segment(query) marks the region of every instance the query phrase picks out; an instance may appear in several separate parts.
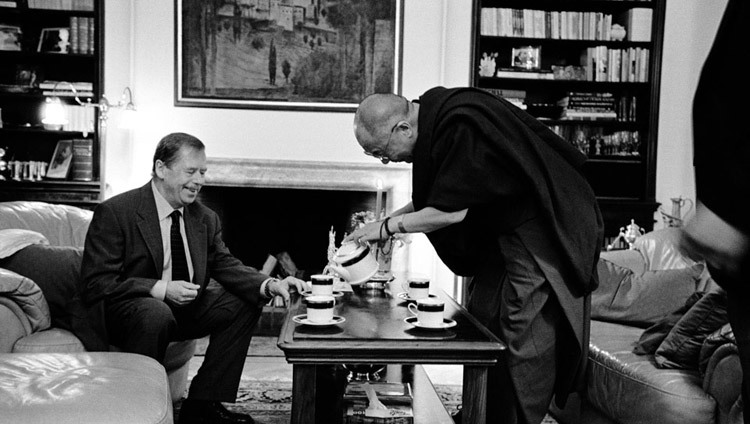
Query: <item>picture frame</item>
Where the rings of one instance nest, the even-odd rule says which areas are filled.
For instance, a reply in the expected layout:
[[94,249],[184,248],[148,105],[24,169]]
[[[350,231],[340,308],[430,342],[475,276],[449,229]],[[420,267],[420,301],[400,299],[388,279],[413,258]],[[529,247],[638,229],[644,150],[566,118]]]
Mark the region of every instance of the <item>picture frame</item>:
[[22,31],[20,27],[10,25],[0,24],[0,51],[20,51],[21,49]]
[[206,2],[202,0],[175,0],[175,106],[353,112],[364,97],[375,92],[401,94],[401,78],[403,18],[403,0],[373,0],[365,2],[356,0],[280,1],[264,1]]
[[70,30],[66,27],[57,27],[55,28],[42,28],[41,31],[39,41],[36,52],[66,54],[70,52]]
[[73,144],[72,140],[59,140],[56,147],[49,164],[45,177],[49,179],[67,179],[73,156]]
[[539,70],[541,62],[541,46],[523,46],[512,48],[511,61],[512,67],[517,69],[532,70]]

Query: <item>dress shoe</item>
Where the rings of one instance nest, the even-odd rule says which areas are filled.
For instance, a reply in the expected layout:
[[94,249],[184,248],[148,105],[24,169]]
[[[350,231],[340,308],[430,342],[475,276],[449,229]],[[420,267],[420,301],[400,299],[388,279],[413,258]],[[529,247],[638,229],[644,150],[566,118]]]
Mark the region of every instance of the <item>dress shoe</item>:
[[212,401],[185,399],[180,409],[179,416],[179,424],[255,424],[253,418],[246,414],[237,413],[227,410],[219,401]]

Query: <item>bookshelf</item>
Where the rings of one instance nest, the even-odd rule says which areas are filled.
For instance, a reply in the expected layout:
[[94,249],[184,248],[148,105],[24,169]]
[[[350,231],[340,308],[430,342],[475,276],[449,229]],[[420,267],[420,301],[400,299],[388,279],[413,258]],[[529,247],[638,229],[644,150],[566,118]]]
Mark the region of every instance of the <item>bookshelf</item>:
[[[0,32],[4,32],[5,40],[0,46],[0,108],[2,122],[0,129],[0,149],[4,152],[0,160],[0,201],[21,200],[35,200],[93,208],[102,198],[101,168],[101,146],[98,108],[78,105],[70,88],[71,84],[75,86],[77,95],[82,102],[98,103],[103,91],[103,0],[2,0],[0,4]],[[63,113],[67,123],[60,127],[44,125],[42,121],[47,97],[52,94],[61,99]],[[65,146],[70,146],[70,153],[74,155],[69,166],[63,164]],[[49,170],[55,171],[47,177]]]
[[604,217],[606,237],[613,237],[632,219],[647,230],[653,229],[653,214],[658,206],[655,197],[655,177],[658,113],[665,0],[573,0],[564,2],[549,0],[474,0],[473,8],[471,84],[507,99],[539,119],[588,156],[584,171],[597,196]]

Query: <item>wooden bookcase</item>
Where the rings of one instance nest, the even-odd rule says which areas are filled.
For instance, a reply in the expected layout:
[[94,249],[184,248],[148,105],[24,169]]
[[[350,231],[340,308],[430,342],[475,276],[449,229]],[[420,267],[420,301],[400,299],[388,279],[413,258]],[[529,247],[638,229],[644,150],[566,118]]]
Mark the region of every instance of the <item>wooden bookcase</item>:
[[[59,96],[68,111],[73,109],[71,123],[59,129],[50,129],[42,124],[46,95],[53,91],[47,87],[50,81],[81,82],[90,84],[91,90],[85,90],[79,97],[82,102],[98,103],[103,93],[103,25],[104,19],[103,0],[20,0],[16,1],[0,1],[0,26],[5,28],[6,33],[19,31],[18,42],[15,47],[6,42],[0,49],[0,111],[2,115],[2,127],[0,131],[0,146],[6,153],[0,161],[0,201],[19,200],[35,200],[89,207],[96,205],[102,197],[101,166],[101,146],[98,108],[80,106],[71,95]],[[93,161],[92,178],[88,181],[75,180],[71,171],[66,178],[54,179],[32,175],[14,175],[11,168],[31,162],[46,162],[48,169],[59,140],[91,140]],[[49,52],[49,47],[40,45],[43,29],[68,29],[68,53]],[[90,23],[86,30],[93,28],[91,35],[87,36],[87,44],[76,43],[75,53],[70,46],[83,32],[83,22]],[[56,95],[70,89],[68,84],[57,84]],[[71,27],[79,22],[75,36]]]
[[[655,177],[658,113],[665,0],[578,0],[564,1],[542,0],[474,0],[471,84],[514,101],[589,155],[584,171],[598,198],[605,222],[605,235],[612,238],[633,219],[647,230],[653,229],[653,214],[659,204],[655,201]],[[565,98],[571,99],[567,108],[573,110],[572,103],[613,109],[616,116],[582,116],[566,117],[562,114],[576,115],[560,105]],[[488,63],[485,56],[494,57],[495,70],[486,66],[480,71],[480,65]],[[613,23],[625,28],[624,38],[616,40],[623,32],[611,28]]]

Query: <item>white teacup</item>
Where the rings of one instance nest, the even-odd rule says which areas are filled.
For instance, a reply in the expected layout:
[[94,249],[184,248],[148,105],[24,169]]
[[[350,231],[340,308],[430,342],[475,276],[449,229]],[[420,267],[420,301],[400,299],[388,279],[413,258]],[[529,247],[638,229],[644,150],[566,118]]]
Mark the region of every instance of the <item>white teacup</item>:
[[315,296],[332,296],[333,292],[334,277],[331,275],[320,274],[316,274],[311,276],[311,294]]
[[430,282],[429,278],[423,277],[411,277],[402,285],[407,294],[409,298],[416,300],[429,297],[429,290]]
[[335,298],[332,296],[310,296],[306,298],[307,308],[307,318],[310,322],[317,323],[328,323],[332,321],[335,304]]
[[410,303],[408,306],[409,311],[417,318],[419,325],[427,327],[439,327],[443,325],[444,321],[444,303],[442,300],[435,298],[426,298],[417,300],[416,304]]

